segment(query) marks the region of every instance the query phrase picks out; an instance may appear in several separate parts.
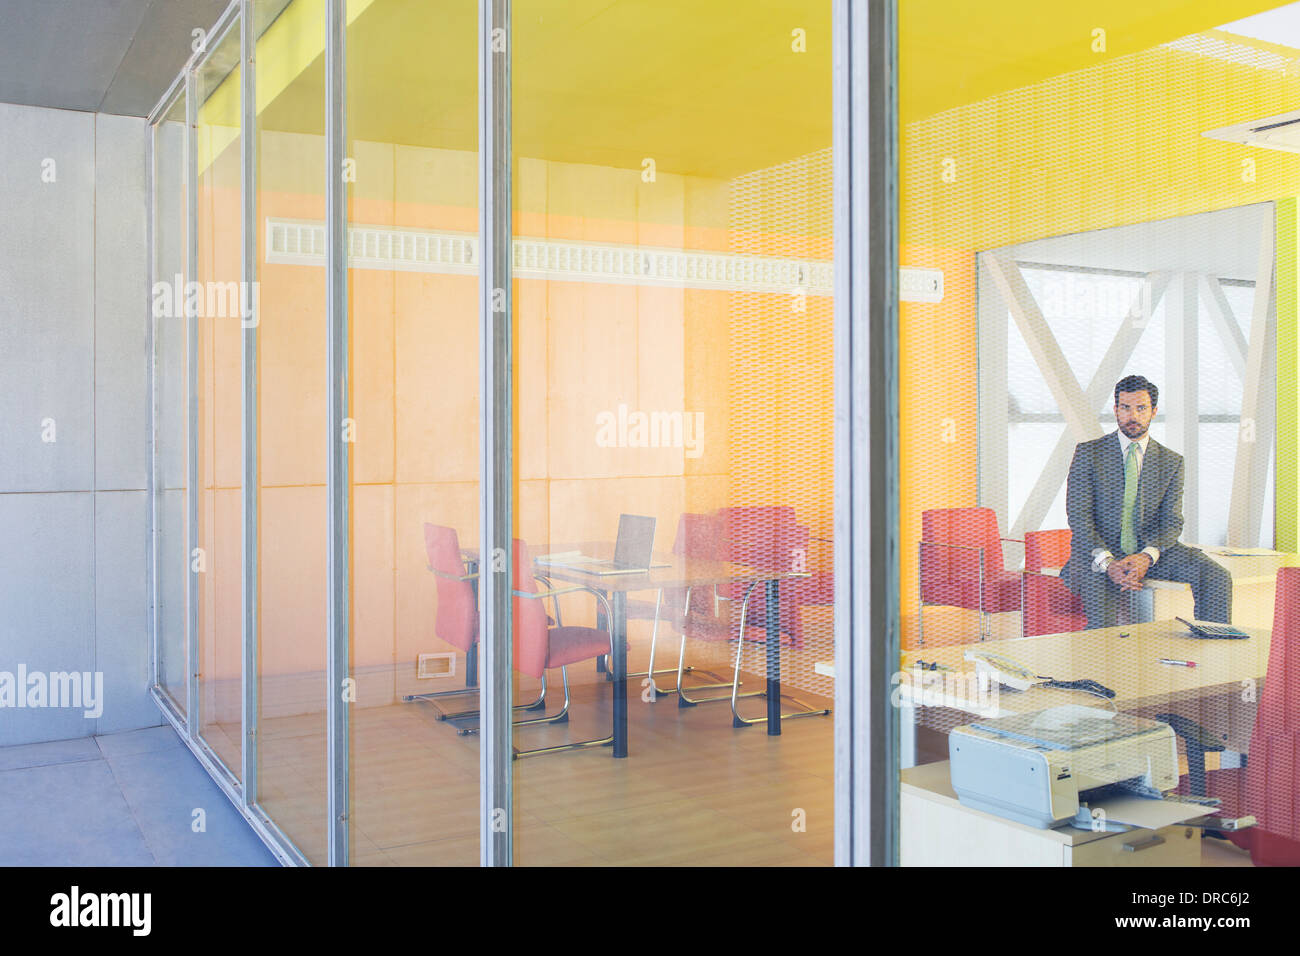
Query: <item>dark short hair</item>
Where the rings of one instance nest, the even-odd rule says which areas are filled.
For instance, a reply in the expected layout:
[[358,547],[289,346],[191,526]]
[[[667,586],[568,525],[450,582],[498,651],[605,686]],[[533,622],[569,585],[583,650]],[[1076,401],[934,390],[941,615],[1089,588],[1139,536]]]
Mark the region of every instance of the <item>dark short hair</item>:
[[1140,391],[1148,391],[1152,408],[1158,407],[1158,388],[1142,375],[1129,375],[1120,380],[1115,386],[1114,395],[1114,402],[1117,406],[1120,392],[1133,393]]

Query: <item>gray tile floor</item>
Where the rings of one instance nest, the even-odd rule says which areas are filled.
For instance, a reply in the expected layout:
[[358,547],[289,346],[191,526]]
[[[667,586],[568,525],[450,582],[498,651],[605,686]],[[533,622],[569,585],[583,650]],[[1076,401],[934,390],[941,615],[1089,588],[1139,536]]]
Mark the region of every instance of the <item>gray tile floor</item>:
[[104,736],[0,748],[0,865],[74,866],[275,866],[275,859],[168,725]]

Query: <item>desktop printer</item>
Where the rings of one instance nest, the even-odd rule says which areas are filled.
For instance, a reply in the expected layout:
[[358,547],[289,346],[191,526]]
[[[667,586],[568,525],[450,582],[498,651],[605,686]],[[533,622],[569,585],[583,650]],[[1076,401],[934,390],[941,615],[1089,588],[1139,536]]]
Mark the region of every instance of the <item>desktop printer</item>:
[[951,784],[962,804],[1033,826],[1049,828],[1073,819],[1094,790],[1118,784],[1130,786],[1139,794],[1156,797],[1176,787],[1180,776],[1174,731],[1165,723],[1091,707],[1068,705],[1028,714],[986,720],[953,729],[949,736]]

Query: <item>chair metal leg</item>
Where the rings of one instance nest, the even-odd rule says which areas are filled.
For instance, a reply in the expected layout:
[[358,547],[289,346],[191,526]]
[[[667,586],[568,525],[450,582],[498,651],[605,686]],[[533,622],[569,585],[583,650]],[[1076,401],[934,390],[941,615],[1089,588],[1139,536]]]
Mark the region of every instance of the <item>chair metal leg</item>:
[[[683,676],[690,669],[683,666],[686,636],[682,634],[679,652],[679,666],[677,678],[677,691],[679,708],[693,707],[703,703],[727,700],[727,695],[693,698],[688,695],[683,684]],[[695,691],[727,688],[732,687],[732,682],[722,681],[719,676],[710,671],[699,671],[715,678],[719,682],[694,685],[690,687],[690,691]],[[762,695],[762,691],[740,693],[739,697],[752,697]]]
[[[538,696],[531,703],[514,705],[513,710],[533,711],[543,709],[545,705],[546,685],[546,679],[544,674]],[[474,718],[479,717],[481,712],[477,709],[449,714],[440,712],[435,718],[442,721]]]
[[[514,721],[513,726],[525,726],[537,724],[567,722],[570,702],[570,692],[566,670],[563,666],[561,669],[564,694],[563,706],[557,714]],[[547,676],[543,671],[543,682]]]
[[[513,756],[515,760],[527,757],[597,746],[612,745],[614,738],[612,726],[608,737],[584,741],[572,742],[554,746],[523,751],[514,748]],[[515,726],[519,726],[543,723],[567,722],[571,697],[566,668],[561,667],[562,678],[564,690],[564,704],[560,713],[552,717],[538,718],[515,722]]]
[[[653,621],[648,668],[647,672],[634,672],[626,675],[630,678],[649,677],[649,685],[652,689],[651,701],[657,700],[658,696],[681,692],[681,673],[690,673],[696,670],[693,666],[686,666],[683,671],[680,660],[678,669],[671,668],[655,669],[657,634],[663,592],[660,588],[657,594],[655,613]],[[654,680],[654,675],[679,673],[676,686],[666,690],[659,687]],[[728,686],[722,683],[698,685],[693,689]],[[722,681],[721,677],[710,671],[699,671],[717,681]],[[688,590],[687,607],[689,607],[689,592]]]
[[[733,679],[730,703],[733,716],[733,727],[740,728],[768,722],[768,716],[753,718],[744,718],[739,715],[736,705],[738,698],[744,696],[761,696],[767,699],[767,691],[761,691],[745,695],[738,694],[740,666],[742,658],[749,596],[753,589],[752,584],[745,597],[741,611],[740,634],[733,672]],[[779,714],[782,720],[808,716],[822,716],[831,714],[829,708],[817,709],[797,698],[782,694],[781,697],[792,701],[804,709],[799,711]]]
[[[696,698],[691,698],[685,691],[683,681],[684,672],[683,668],[686,636],[683,632],[680,643],[677,680],[678,688],[678,708],[692,707],[702,703],[727,700],[728,696],[724,695]],[[747,692],[737,695],[736,690],[744,682],[737,682],[735,674],[731,683],[723,682],[721,678],[711,672],[702,672],[714,677],[718,683],[696,685],[690,690],[719,689],[731,687],[733,696],[746,697],[761,696],[762,691]],[[739,641],[743,647],[748,591],[745,602],[742,606],[741,624]],[[690,607],[690,589],[687,590],[686,608]]]
[[[403,702],[428,701],[443,697],[477,695],[480,689],[473,688],[416,695],[406,695],[402,697]],[[435,712],[435,719],[439,721],[466,719],[478,717],[480,713],[478,709],[456,712],[444,712],[434,704]],[[545,674],[543,674],[541,686],[538,697],[532,702],[525,704],[515,705],[514,709],[519,710],[531,711],[543,708],[545,704],[546,684]]]

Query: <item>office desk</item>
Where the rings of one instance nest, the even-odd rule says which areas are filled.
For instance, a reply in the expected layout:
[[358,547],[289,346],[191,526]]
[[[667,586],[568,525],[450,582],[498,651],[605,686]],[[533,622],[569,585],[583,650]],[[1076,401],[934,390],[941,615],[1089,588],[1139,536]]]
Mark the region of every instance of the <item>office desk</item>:
[[[793,573],[765,570],[727,562],[660,554],[653,556],[652,564],[661,565],[641,574],[600,575],[583,568],[537,562],[536,556],[576,550],[589,557],[606,558],[613,556],[614,544],[609,542],[585,542],[532,547],[535,574],[550,579],[588,587],[606,594],[610,605],[612,650],[610,668],[613,686],[614,736],[613,757],[622,758],[628,756],[627,711],[627,596],[629,592],[711,586],[739,582],[766,585],[766,613],[767,734],[776,736],[781,734],[780,653],[780,619],[779,615],[780,581],[785,578],[809,577],[808,573]],[[466,550],[470,560],[477,560],[477,550]]]
[[[1129,712],[1163,708],[1230,690],[1239,694],[1247,680],[1260,684],[1267,670],[1271,631],[1265,628],[1242,627],[1252,637],[1246,640],[1201,640],[1187,636],[1187,629],[1176,621],[1160,621],[1117,627],[948,646],[918,648],[905,652],[895,691],[900,711],[900,756],[902,767],[915,765],[917,709],[924,707],[945,707],[983,717],[994,717],[1040,710],[1066,703],[1108,706],[1102,699],[1080,692],[1038,687],[1021,692],[995,686],[982,694],[974,679],[974,664],[963,659],[967,651],[989,652],[1007,657],[1039,674],[1062,680],[1093,679],[1117,692],[1112,702],[1118,710]],[[1230,727],[1230,749],[1246,750],[1250,723],[1244,716]],[[1158,664],[1158,658],[1193,660],[1199,666],[1191,668]],[[946,666],[948,671],[920,671],[918,661]]]

